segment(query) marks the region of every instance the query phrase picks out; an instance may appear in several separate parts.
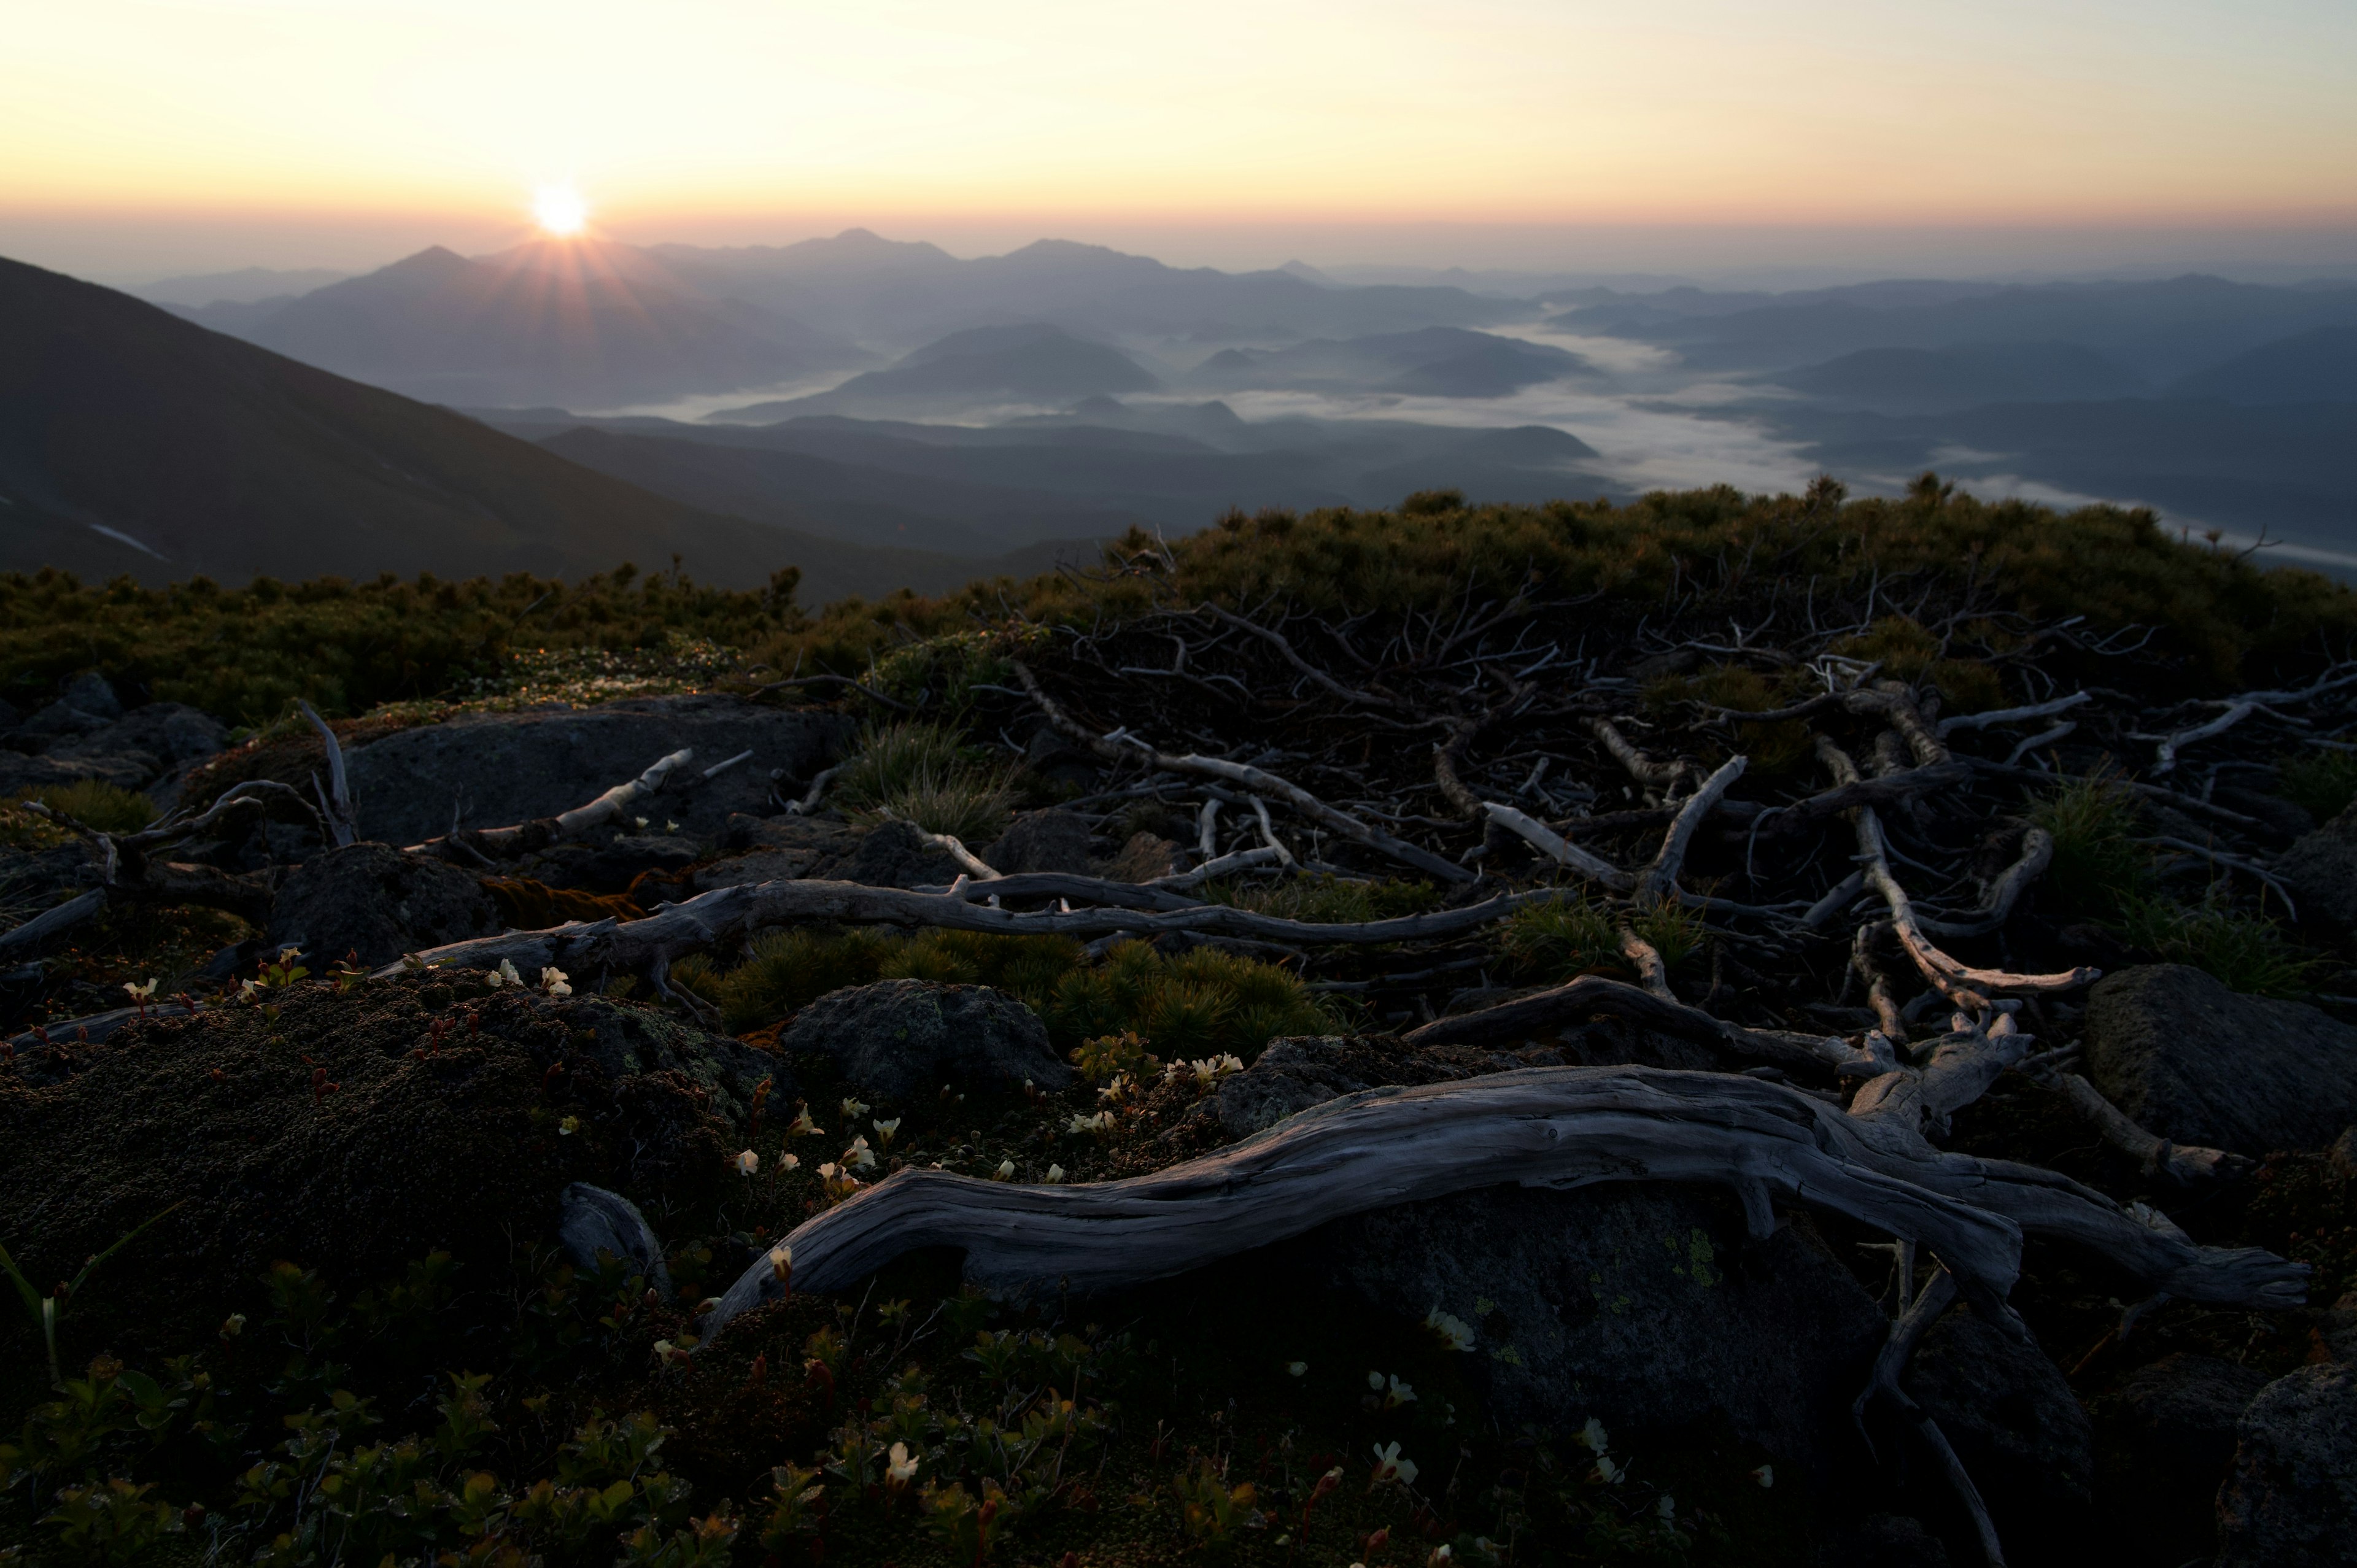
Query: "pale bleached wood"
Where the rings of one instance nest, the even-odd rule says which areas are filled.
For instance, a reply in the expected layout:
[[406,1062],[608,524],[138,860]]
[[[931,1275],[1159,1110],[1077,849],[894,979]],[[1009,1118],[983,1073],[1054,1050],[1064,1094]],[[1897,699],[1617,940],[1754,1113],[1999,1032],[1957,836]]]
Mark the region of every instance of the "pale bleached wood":
[[1517,834],[1543,853],[1586,879],[1616,892],[1626,892],[1635,885],[1635,875],[1576,845],[1516,808],[1494,802],[1481,802],[1489,820]]
[[1561,898],[1560,890],[1546,888],[1497,896],[1478,904],[1367,922],[1305,922],[1211,903],[1162,912],[1097,908],[1024,913],[967,902],[963,892],[933,894],[817,879],[773,881],[718,888],[632,922],[604,919],[470,940],[414,954],[378,972],[390,976],[414,962],[464,968],[496,968],[503,958],[527,972],[553,965],[572,974],[637,973],[776,925],[804,923],[933,927],[1009,935],[1062,935],[1089,940],[1125,933],[1143,936],[1178,931],[1294,945],[1361,945],[1425,940],[1464,933],[1508,918],[1520,908]]
[[1024,661],[1010,660],[1015,674],[1054,727],[1108,760],[1140,762],[1164,772],[1216,779],[1286,803],[1324,828],[1455,886],[1477,880],[1474,873],[1333,807],[1288,780],[1249,765],[1194,754],[1168,755],[1134,737],[1099,736],[1071,717],[1045,691]]
[[[1144,1283],[1292,1237],[1351,1214],[1494,1185],[1565,1188],[1630,1180],[1705,1183],[1736,1189],[1756,1227],[1770,1197],[1827,1209],[1921,1243],[1941,1258],[1978,1300],[1999,1302],[2018,1273],[2018,1230],[2006,1219],[1890,1177],[1826,1144],[1817,1127],[1825,1109],[1781,1086],[1738,1076],[1625,1069],[1531,1069],[1442,1085],[1366,1090],[1311,1108],[1235,1146],[1151,1175],[1096,1185],[1022,1186],[930,1170],[906,1170],[798,1227],[778,1243],[791,1250],[793,1286],[815,1292],[841,1291],[907,1251],[939,1245],[963,1249],[966,1278],[996,1294],[1096,1293]],[[766,1259],[738,1278],[703,1323],[706,1342],[737,1314],[779,1294],[781,1287]]]

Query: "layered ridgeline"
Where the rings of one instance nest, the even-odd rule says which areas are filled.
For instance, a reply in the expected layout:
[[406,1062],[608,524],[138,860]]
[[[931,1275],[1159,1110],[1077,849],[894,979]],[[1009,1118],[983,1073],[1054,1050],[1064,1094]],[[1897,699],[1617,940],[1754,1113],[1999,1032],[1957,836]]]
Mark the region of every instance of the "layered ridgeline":
[[838,542],[669,500],[447,411],[341,378],[196,326],[125,295],[19,263],[0,261],[0,567],[164,582],[207,575],[225,582],[427,572],[456,577],[522,572],[576,577],[632,560],[657,565],[678,554],[705,580],[749,589],[792,565],[816,597],[909,587],[940,592],[988,564]]

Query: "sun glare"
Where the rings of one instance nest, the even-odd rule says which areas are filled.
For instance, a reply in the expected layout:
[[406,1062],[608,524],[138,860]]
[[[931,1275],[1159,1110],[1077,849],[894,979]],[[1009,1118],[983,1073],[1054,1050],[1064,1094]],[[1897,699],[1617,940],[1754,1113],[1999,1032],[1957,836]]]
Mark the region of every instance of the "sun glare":
[[568,184],[544,186],[536,191],[533,202],[533,215],[540,227],[552,236],[567,237],[580,233],[586,226],[588,212],[586,204],[578,192]]

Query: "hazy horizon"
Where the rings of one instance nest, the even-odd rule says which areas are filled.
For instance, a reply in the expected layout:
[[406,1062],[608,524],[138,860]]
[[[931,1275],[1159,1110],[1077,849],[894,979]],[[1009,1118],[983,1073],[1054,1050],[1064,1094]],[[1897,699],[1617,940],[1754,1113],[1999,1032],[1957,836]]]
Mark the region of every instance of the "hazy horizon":
[[577,190],[597,231],[624,241],[775,245],[860,226],[978,255],[1052,235],[1222,269],[1309,264],[1669,274],[1717,284],[1800,286],[1888,275],[2050,277],[2201,270],[2275,281],[2357,269],[2357,9],[2308,1],[1870,7],[1814,0],[1764,12],[1727,0],[1677,0],[1639,15],[1516,0],[1437,11],[1394,3],[1101,10],[1022,0],[979,14],[923,0],[853,13],[743,0],[695,0],[661,14],[612,3],[242,0],[94,0],[27,15],[12,37],[13,91],[0,105],[0,252],[113,284],[254,266],[363,271],[434,242],[480,252],[528,234],[533,192],[555,184]]

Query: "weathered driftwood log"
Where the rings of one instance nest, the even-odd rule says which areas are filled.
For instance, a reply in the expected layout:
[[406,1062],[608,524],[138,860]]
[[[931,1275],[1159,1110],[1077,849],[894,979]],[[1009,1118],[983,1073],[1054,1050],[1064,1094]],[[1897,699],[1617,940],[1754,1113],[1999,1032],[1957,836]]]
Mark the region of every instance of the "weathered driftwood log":
[[[1918,1241],[1945,1262],[1973,1295],[1996,1310],[2018,1272],[2019,1234],[2011,1221],[1891,1177],[1826,1145],[1823,1108],[1787,1088],[1738,1076],[1625,1069],[1531,1069],[1442,1085],[1365,1090],[1306,1111],[1232,1148],[1151,1175],[1103,1184],[1020,1187],[932,1170],[906,1170],[797,1228],[779,1243],[791,1251],[793,1284],[811,1291],[839,1291],[906,1251],[932,1245],[963,1248],[967,1278],[994,1292],[1017,1294],[1062,1288],[1085,1294],[1144,1283],[1292,1237],[1345,1215],[1498,1184],[1568,1188],[1624,1179],[1706,1183],[1734,1188],[1754,1237],[1773,1231],[1772,1199],[1806,1203]],[[733,1317],[782,1289],[766,1257],[736,1282],[703,1324],[706,1342]]]
[[1172,931],[1300,945],[1360,945],[1425,940],[1458,934],[1504,919],[1526,906],[1559,899],[1561,891],[1550,888],[1500,895],[1478,904],[1366,922],[1302,922],[1222,905],[1198,905],[1165,912],[1097,908],[1023,913],[968,902],[963,893],[925,893],[816,879],[774,881],[719,888],[629,923],[609,919],[475,939],[425,951],[378,972],[393,975],[412,961],[467,968],[495,968],[504,958],[521,969],[552,966],[587,975],[640,972],[776,925],[808,922],[934,927],[1009,935],[1064,935],[1086,940],[1128,933],[1143,937]]
[[1047,693],[1026,664],[1019,660],[1011,661],[1016,675],[1054,727],[1108,760],[1141,762],[1165,772],[1222,780],[1252,793],[1281,800],[1324,828],[1453,886],[1473,882],[1475,873],[1418,846],[1405,842],[1327,803],[1290,781],[1245,764],[1192,754],[1179,756],[1163,753],[1141,741],[1124,735],[1100,736],[1076,722]]

